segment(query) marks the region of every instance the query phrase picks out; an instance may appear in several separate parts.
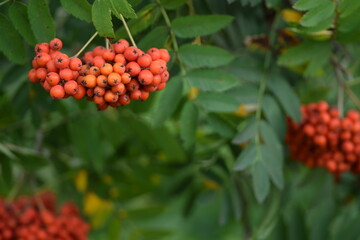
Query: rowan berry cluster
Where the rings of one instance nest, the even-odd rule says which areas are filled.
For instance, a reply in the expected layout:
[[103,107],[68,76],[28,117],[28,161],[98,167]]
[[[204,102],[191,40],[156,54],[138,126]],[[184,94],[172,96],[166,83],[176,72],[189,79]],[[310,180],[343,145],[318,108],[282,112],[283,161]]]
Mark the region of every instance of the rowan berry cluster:
[[301,123],[294,122],[290,119],[287,119],[287,130],[286,141],[290,150],[291,157],[302,162],[309,167],[321,167],[325,168],[337,178],[344,172],[349,170],[356,174],[360,174],[360,116],[359,112],[352,110],[348,111],[345,117],[341,119],[338,109],[330,107],[324,100],[317,103],[312,103],[301,107],[301,111],[303,119]]
[[56,210],[56,199],[53,193],[49,192],[44,192],[35,196],[27,197],[23,196],[11,202],[0,199],[0,240],[48,240],[86,240],[89,229],[89,225],[81,219],[77,208],[74,204],[67,202],[61,206],[58,212]]
[[76,99],[79,100],[85,97],[90,101],[94,102],[99,110],[104,110],[109,106],[115,107],[127,105],[133,100],[140,100],[145,101],[149,96],[149,92],[159,91],[163,89],[169,79],[169,73],[167,70],[167,63],[170,59],[170,55],[166,49],[151,48],[145,53],[141,50],[129,44],[126,40],[122,39],[111,45],[109,50],[102,46],[97,46],[91,51],[85,53],[82,60],[76,57],[70,58],[65,54],[60,52],[62,47],[62,43],[60,39],[54,39],[49,43],[41,43],[36,45],[35,52],[37,54],[32,62],[33,69],[29,71],[28,76],[29,80],[34,83],[41,83],[45,90],[49,91],[52,98],[57,100],[71,96]]

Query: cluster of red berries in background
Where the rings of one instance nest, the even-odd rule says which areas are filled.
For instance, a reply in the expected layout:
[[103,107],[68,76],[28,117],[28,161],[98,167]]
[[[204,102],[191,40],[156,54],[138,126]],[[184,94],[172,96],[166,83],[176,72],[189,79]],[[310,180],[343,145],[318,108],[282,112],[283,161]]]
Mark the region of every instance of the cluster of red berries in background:
[[151,48],[145,53],[141,50],[133,46],[129,46],[128,41],[121,39],[111,45],[109,50],[102,46],[97,46],[91,51],[85,53],[82,60],[76,57],[70,58],[65,54],[60,51],[62,47],[62,41],[56,38],[48,43],[40,43],[35,46],[35,51],[36,55],[32,62],[33,68],[29,71],[28,76],[29,80],[34,83],[40,83],[44,89],[48,91],[53,99],[59,100],[71,96],[76,99],[79,100],[85,97],[90,101],[94,102],[99,110],[104,110],[109,106],[115,107],[127,105],[133,100],[140,100],[145,101],[149,96],[149,92],[159,91],[165,88],[166,84],[169,79],[169,73],[167,70],[167,63],[170,59],[169,52],[165,49]]
[[324,167],[338,179],[343,172],[350,171],[356,174],[360,174],[360,113],[354,110],[349,110],[344,118],[340,118],[338,109],[330,107],[326,102],[322,101],[302,106],[301,110],[302,116],[302,123],[297,123],[288,118],[287,123],[288,128],[287,130],[286,141],[289,147],[291,157],[302,162],[309,167]]
[[10,202],[0,199],[0,239],[3,240],[81,240],[87,240],[87,234],[90,229],[88,224],[81,219],[77,207],[73,204],[69,202],[64,203],[58,211],[56,209],[56,198],[54,194],[50,192],[44,192],[34,196],[28,197],[22,196],[15,200]]

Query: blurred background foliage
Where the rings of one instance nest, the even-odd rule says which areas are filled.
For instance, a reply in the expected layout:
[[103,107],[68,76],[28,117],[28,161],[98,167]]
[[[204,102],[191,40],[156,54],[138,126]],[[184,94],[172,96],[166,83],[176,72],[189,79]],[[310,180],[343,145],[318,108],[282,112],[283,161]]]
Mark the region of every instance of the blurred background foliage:
[[[49,188],[56,192],[61,200],[71,200],[77,203],[92,226],[91,239],[186,239],[193,240],[208,239],[360,239],[359,180],[353,176],[345,174],[338,184],[323,170],[306,168],[288,159],[284,138],[286,128],[285,115],[300,121],[300,103],[307,103],[324,99],[335,105],[338,85],[333,71],[340,70],[344,74],[343,84],[355,97],[345,99],[345,108],[355,108],[360,62],[356,57],[360,51],[359,44],[360,4],[359,0],[300,0],[296,1],[274,0],[140,0],[118,1],[116,6],[108,7],[115,12],[112,22],[94,17],[100,14],[93,4],[111,4],[114,0],[67,0],[55,1],[33,0],[25,1],[3,0],[0,5],[0,194],[4,196],[15,193],[24,194]],[[104,37],[129,38],[115,10],[124,15],[139,47],[144,50],[153,47],[165,47],[173,54],[170,66],[171,79],[166,89],[155,93],[145,102],[132,102],[129,106],[100,112],[86,100],[76,101],[70,98],[59,101],[53,101],[41,87],[27,82],[27,72],[31,67],[32,49],[37,42],[48,41],[56,36],[64,41],[64,52],[72,57],[96,30]],[[87,49],[106,44],[104,38],[98,36]],[[26,184],[29,179],[35,179],[37,188],[31,188]]]

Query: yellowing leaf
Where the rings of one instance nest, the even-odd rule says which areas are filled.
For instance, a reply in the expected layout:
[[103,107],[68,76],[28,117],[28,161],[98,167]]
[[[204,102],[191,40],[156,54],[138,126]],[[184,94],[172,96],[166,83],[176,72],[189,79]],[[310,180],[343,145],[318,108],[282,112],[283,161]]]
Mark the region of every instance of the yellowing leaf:
[[76,189],[80,192],[85,192],[86,188],[87,188],[88,178],[88,174],[86,170],[82,170],[78,172],[75,177],[75,183]]
[[299,22],[302,16],[302,14],[301,14],[297,11],[290,9],[283,9],[281,12],[282,19],[286,22]]

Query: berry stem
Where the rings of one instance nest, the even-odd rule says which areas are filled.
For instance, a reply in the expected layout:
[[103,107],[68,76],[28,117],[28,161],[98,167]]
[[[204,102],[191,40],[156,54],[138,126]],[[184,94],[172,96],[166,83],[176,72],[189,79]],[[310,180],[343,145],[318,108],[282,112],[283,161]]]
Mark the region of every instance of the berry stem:
[[84,45],[72,58],[77,57],[81,54],[84,50],[91,42],[98,34],[98,32],[95,32],[92,36]]
[[179,49],[177,40],[175,35],[172,29],[171,22],[167,13],[165,9],[161,4],[159,0],[156,1],[160,9],[165,22],[168,29],[170,33],[171,40],[175,54],[177,60],[178,60],[180,67],[181,74],[184,76],[186,75],[186,70],[184,65],[182,61],[179,56]]
[[4,0],[4,1],[0,3],[0,6],[6,4],[8,2],[10,2],[10,0]]
[[105,38],[105,41],[106,49],[109,49],[110,43],[109,39],[107,38]]
[[128,26],[125,19],[122,14],[119,13],[120,18],[125,28],[131,42],[133,46],[137,48],[137,46],[135,42]]

